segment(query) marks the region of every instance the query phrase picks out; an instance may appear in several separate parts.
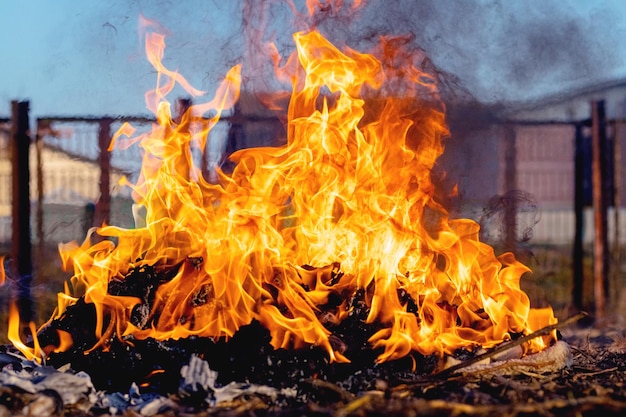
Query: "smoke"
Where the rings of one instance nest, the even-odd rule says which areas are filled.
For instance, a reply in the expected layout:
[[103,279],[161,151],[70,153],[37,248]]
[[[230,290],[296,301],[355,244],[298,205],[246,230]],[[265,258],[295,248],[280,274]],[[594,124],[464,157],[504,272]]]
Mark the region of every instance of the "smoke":
[[[167,39],[166,58],[198,88],[211,92],[230,66],[243,62],[244,82],[254,90],[266,90],[277,87],[271,64],[267,62],[268,43],[272,42],[283,60],[295,49],[291,33],[315,28],[339,48],[348,47],[364,52],[371,51],[378,43],[382,35],[406,37],[414,49],[422,49],[438,73],[442,90],[454,99],[474,96],[481,101],[490,103],[526,100],[582,86],[622,75],[626,61],[622,55],[621,40],[626,37],[626,28],[619,12],[625,9],[618,0],[591,2],[565,0],[558,2],[527,2],[500,0],[473,0],[461,2],[450,0],[298,0],[278,1],[274,0],[227,2],[215,0],[178,3],[170,0],[126,2],[113,0],[96,8],[74,11],[66,21],[53,29],[50,62],[40,65],[57,86],[64,72],[90,74],[89,79],[76,75],[71,84],[87,90],[75,94],[79,102],[86,96],[96,96],[115,109],[98,112],[94,103],[89,103],[96,113],[123,112],[141,101],[142,93],[152,81],[151,69],[143,64],[143,46],[137,42],[137,19],[139,14],[159,22],[172,33]],[[129,99],[108,89],[101,93],[99,84],[114,85],[125,91],[140,91]],[[72,94],[71,89],[63,85],[65,95]],[[81,109],[86,106],[81,102],[76,104]]]
[[583,6],[574,2],[565,3],[533,2],[533,7],[528,7],[525,14],[509,14],[507,18],[500,22],[502,36],[496,42],[495,53],[502,55],[502,65],[498,69],[503,76],[504,84],[515,90],[526,88],[532,90],[551,89],[545,86],[553,83],[568,88],[583,85],[609,75],[605,70],[618,66],[621,62],[616,53],[619,49],[619,29],[614,32],[609,28],[618,29],[619,25],[614,15],[605,9],[599,9],[584,15],[573,6]]
[[429,53],[437,67],[456,76],[466,88],[483,101],[498,101],[517,100],[546,94],[564,88],[574,88],[595,80],[611,76],[610,70],[623,62],[618,53],[624,30],[606,4],[600,3],[593,8],[576,1],[546,2],[477,1],[463,2],[419,0],[394,2],[389,6],[378,3],[368,12],[369,31],[376,33],[396,33],[406,31],[413,33],[417,43]]
[[[511,234],[516,245],[527,243],[532,237],[532,233],[534,226],[538,224],[540,220],[540,211],[537,202],[534,197],[530,194],[521,190],[513,190],[501,195],[497,195],[492,197],[484,208],[479,223],[481,226],[481,240],[495,246],[503,247],[506,246],[507,235]],[[515,220],[513,225],[507,219],[507,211],[509,216]]]
[[362,51],[372,51],[382,35],[410,37],[413,48],[424,50],[439,75],[443,90],[462,98],[473,96],[484,102],[505,102],[532,99],[617,76],[617,69],[626,63],[618,52],[626,30],[608,1],[592,4],[570,0],[559,2],[513,2],[501,0],[478,0],[463,2],[432,0],[400,0],[391,2],[375,0],[357,2],[321,0],[307,2],[313,11],[311,16],[304,1],[282,2],[267,0],[262,2],[246,1],[242,7],[241,30],[221,48],[232,51],[232,45],[242,46],[245,51],[241,59],[250,63],[248,80],[258,79],[260,63],[253,55],[267,53],[267,43],[272,41],[283,58],[294,49],[291,34],[295,31],[316,29],[340,48],[346,46]]

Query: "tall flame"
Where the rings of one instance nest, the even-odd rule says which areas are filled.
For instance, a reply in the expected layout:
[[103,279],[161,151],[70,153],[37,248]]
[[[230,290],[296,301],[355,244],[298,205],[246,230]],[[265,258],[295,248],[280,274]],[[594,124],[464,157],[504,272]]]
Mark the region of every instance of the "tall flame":
[[4,285],[6,278],[6,273],[4,268],[4,264],[5,256],[3,255],[1,256],[0,257],[0,286]]
[[[178,84],[192,95],[200,95],[181,75],[163,66],[164,37],[149,35],[146,44],[149,60],[158,72],[157,87],[145,96],[157,119],[150,134],[133,139],[130,125],[121,128],[111,146],[123,146],[125,141],[139,140],[145,154],[140,179],[132,186],[136,205],[145,211],[145,222],[130,230],[104,224],[96,233],[106,238],[92,245],[90,236],[80,245],[74,242],[59,247],[64,264],[74,270],[73,282],[59,298],[58,317],[81,295],[97,309],[96,346],[105,346],[113,335],[165,339],[191,336],[230,337],[242,326],[256,319],[270,331],[274,348],[321,345],[335,362],[348,360],[329,343],[328,313],[336,324],[350,314],[347,298],[362,289],[370,306],[367,322],[381,325],[369,341],[382,351],[379,361],[395,359],[413,352],[444,355],[462,347],[492,347],[516,333],[528,333],[555,321],[551,309],[531,309],[528,297],[519,287],[520,276],[529,270],[509,253],[496,258],[493,249],[478,240],[479,225],[470,220],[452,220],[435,200],[430,171],[443,150],[442,140],[447,134],[444,113],[433,78],[411,63],[411,56],[388,39],[381,45],[380,58],[350,50],[341,51],[316,32],[294,34],[299,71],[290,74],[293,90],[288,111],[287,144],[281,147],[240,150],[230,157],[236,164],[231,176],[218,171],[220,184],[209,184],[194,165],[189,147],[202,142],[223,111],[232,107],[239,96],[240,67],[232,67],[210,102],[191,106],[178,123],[173,122],[166,96]],[[132,271],[150,266],[177,273],[158,287],[149,317],[140,324],[130,318],[141,299],[108,293],[110,282],[124,279]],[[528,352],[542,350],[553,336],[534,340],[526,346]],[[341,295],[345,302],[329,311],[329,296]],[[201,116],[209,112],[214,115],[209,120]]]

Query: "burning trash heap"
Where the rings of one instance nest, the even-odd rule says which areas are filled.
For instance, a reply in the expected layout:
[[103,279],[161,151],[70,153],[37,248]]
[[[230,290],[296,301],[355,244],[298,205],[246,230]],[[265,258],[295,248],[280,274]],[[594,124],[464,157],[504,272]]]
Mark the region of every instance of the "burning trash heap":
[[[140,369],[145,381],[158,380],[175,346],[187,346],[221,372],[237,377],[237,369],[256,366],[247,352],[238,356],[230,346],[238,339],[255,347],[272,345],[262,369],[277,367],[286,356],[316,358],[332,367],[366,360],[380,365],[409,361],[415,371],[432,371],[424,357],[440,359],[455,352],[488,349],[556,322],[551,308],[533,309],[519,282],[528,269],[508,253],[497,257],[491,247],[478,241],[479,226],[472,220],[452,219],[436,199],[430,171],[443,151],[442,141],[447,135],[443,105],[438,95],[435,76],[421,69],[419,59],[386,38],[373,55],[346,49],[342,52],[317,32],[294,34],[296,52],[282,66],[279,57],[275,61],[277,74],[292,85],[286,125],[287,143],[281,147],[242,149],[229,156],[234,163],[232,174],[217,170],[217,181],[208,182],[193,162],[192,148],[205,149],[206,136],[222,115],[237,103],[241,80],[240,65],[231,68],[211,101],[193,105],[174,123],[166,96],[177,85],[196,98],[204,94],[161,63],[165,48],[164,37],[153,32],[146,37],[148,59],[158,72],[156,88],[145,95],[148,108],[157,116],[151,132],[134,137],[133,127],[124,124],[114,137],[110,149],[138,144],[145,151],[140,178],[132,187],[136,228],[128,229],[107,225],[92,230],[82,244],[72,242],[59,247],[63,263],[74,275],[58,298],[58,307],[49,322],[33,333],[33,343],[24,343],[19,336],[19,316],[12,312],[10,340],[27,358],[87,368],[88,357],[107,358],[105,369],[117,360],[123,351],[152,348],[162,353],[159,364]],[[555,332],[523,343],[523,354],[540,353],[556,340]],[[312,364],[307,375],[320,373]]]

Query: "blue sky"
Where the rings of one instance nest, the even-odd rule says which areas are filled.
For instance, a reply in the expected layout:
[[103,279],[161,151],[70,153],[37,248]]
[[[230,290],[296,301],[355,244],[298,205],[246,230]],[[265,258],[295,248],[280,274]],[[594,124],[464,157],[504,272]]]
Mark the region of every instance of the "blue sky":
[[[8,114],[10,100],[29,99],[33,115],[91,115],[146,114],[143,93],[154,86],[154,72],[146,59],[138,31],[139,15],[158,20],[170,33],[167,39],[166,64],[179,70],[196,88],[212,91],[220,77],[245,54],[241,23],[243,1],[195,0],[134,0],[86,1],[64,0],[5,0],[0,8],[0,117]],[[473,0],[469,1],[435,0],[369,0],[359,20],[336,31],[354,40],[372,33],[412,31],[416,37],[415,43],[423,47],[437,66],[458,77],[459,81],[481,99],[491,101],[521,100],[558,92],[601,81],[626,77],[626,0],[587,1],[583,0]],[[270,7],[272,30],[288,44],[287,34],[292,30],[284,12],[273,12]]]
[[11,99],[30,99],[34,114],[146,114],[143,93],[155,85],[155,73],[145,57],[144,47],[138,31],[139,15],[158,19],[173,35],[167,39],[166,62],[174,68],[178,68],[199,88],[211,88],[224,67],[217,62],[218,54],[207,54],[211,39],[223,24],[207,25],[208,21],[221,22],[228,9],[197,8],[180,8],[159,12],[157,7],[144,8],[141,2],[129,2],[118,0],[108,2],[60,0],[30,0],[2,6],[0,16],[0,51],[5,58],[0,68],[0,114],[6,114]]

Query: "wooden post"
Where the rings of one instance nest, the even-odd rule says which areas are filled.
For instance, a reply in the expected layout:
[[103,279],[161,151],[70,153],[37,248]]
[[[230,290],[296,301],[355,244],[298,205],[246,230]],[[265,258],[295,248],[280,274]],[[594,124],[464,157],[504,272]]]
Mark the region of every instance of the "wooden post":
[[37,193],[36,220],[37,249],[36,260],[37,276],[41,275],[40,273],[44,258],[44,223],[43,202],[44,198],[43,169],[42,160],[43,144],[43,140],[42,136],[45,130],[43,122],[38,120],[37,123],[35,138],[36,154],[36,171]]
[[604,101],[592,101],[592,178],[594,225],[594,254],[593,259],[595,312],[596,320],[604,320],[607,310],[608,264],[609,255],[607,233],[607,197],[606,193],[607,173],[607,145],[605,125],[606,123]]
[[[175,109],[176,113],[174,117],[173,121],[178,125],[176,129],[179,135],[183,135],[190,136],[190,121],[191,115],[188,111],[192,105],[192,100],[189,98],[179,98],[176,103]],[[188,160],[191,158],[190,147],[181,147],[181,153],[175,161],[177,174],[186,179],[190,178],[191,167]],[[191,138],[187,136],[186,141],[190,142]]]
[[232,116],[229,118],[230,124],[227,135],[226,146],[223,153],[219,159],[218,165],[225,173],[231,173],[234,168],[234,163],[229,158],[232,153],[242,148],[244,143],[242,141],[245,135],[244,129],[245,117],[242,112],[239,101],[234,105]]
[[[208,168],[209,158],[209,150],[210,136],[210,132],[206,134],[204,145],[201,150],[201,170],[202,178],[208,181],[210,177],[209,166]],[[205,123],[202,128],[205,132],[207,131]]]
[[575,229],[573,251],[572,256],[573,260],[572,264],[573,270],[572,301],[572,305],[575,310],[580,311],[584,310],[583,301],[584,273],[583,268],[583,261],[584,253],[583,249],[584,223],[584,147],[583,124],[577,123],[575,129],[575,146],[574,165],[575,169],[574,178],[574,201],[575,223]]
[[12,177],[12,256],[14,272],[18,281],[15,296],[22,323],[27,323],[31,321],[33,316],[33,307],[30,288],[32,279],[32,256],[30,232],[30,191],[29,150],[30,143],[29,130],[29,101],[12,101],[11,105],[12,111],[11,131]]
[[111,139],[111,129],[112,119],[108,118],[104,118],[99,121],[99,131],[98,140],[100,168],[100,174],[99,187],[100,195],[95,208],[94,222],[93,226],[99,227],[106,223],[110,223],[110,205],[111,201],[110,192],[110,181],[111,159],[108,149]]
[[613,170],[612,174],[613,192],[613,197],[612,204],[614,211],[613,215],[614,221],[612,257],[611,261],[614,268],[611,268],[611,274],[610,287],[614,290],[610,292],[611,296],[610,300],[612,305],[616,305],[620,296],[621,288],[619,284],[621,260],[620,241],[621,237],[620,230],[620,218],[622,177],[621,140],[621,122],[617,119],[613,125],[613,146],[612,150],[613,158]]
[[[517,190],[517,172],[516,137],[516,129],[514,125],[510,124],[505,124],[505,149],[504,153],[505,165],[505,176],[504,181],[505,195],[512,195],[511,192]],[[511,197],[506,203],[504,211],[505,241],[505,250],[515,252],[517,248],[517,200]]]

